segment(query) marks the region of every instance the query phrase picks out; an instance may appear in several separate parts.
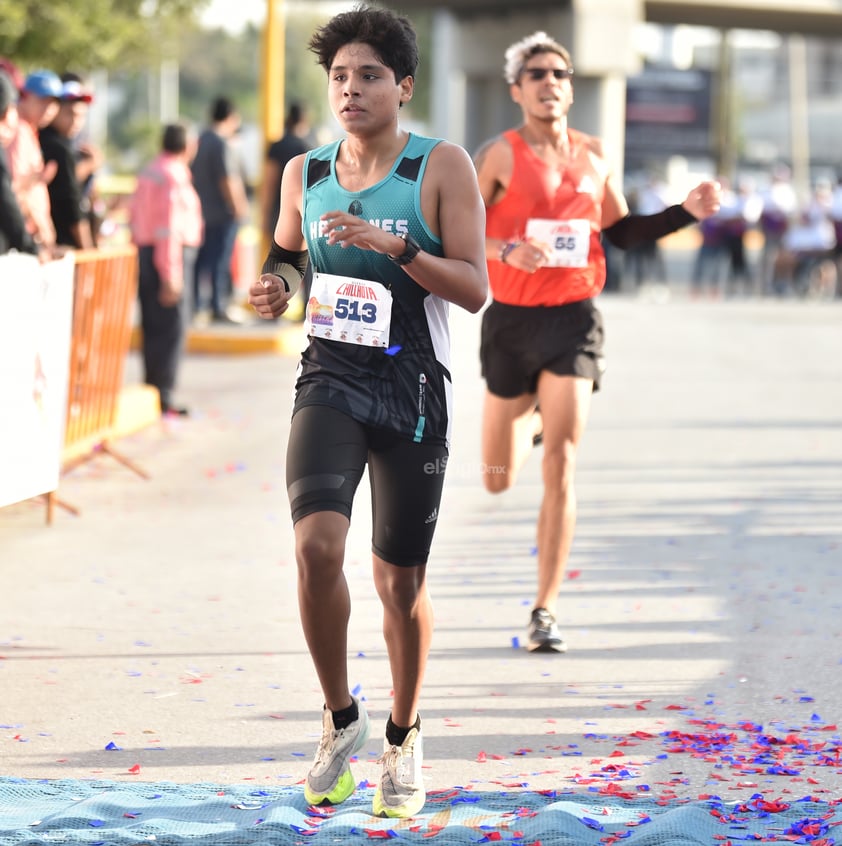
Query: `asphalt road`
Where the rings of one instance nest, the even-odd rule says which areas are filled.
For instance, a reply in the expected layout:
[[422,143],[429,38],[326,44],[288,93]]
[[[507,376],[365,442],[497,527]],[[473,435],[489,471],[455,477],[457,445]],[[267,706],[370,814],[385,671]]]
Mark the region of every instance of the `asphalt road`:
[[[444,502],[429,575],[437,622],[422,706],[428,785],[432,789],[470,783],[542,787],[587,785],[609,766],[628,766],[630,783],[656,784],[678,796],[798,789],[793,780],[835,792],[840,767],[817,761],[815,750],[781,746],[781,765],[797,761],[798,771],[773,773],[749,765],[757,735],[798,736],[839,748],[842,594],[842,303],[743,300],[712,302],[603,295],[609,366],[578,461],[579,524],[559,612],[570,650],[565,656],[529,655],[522,647],[534,581],[534,525],[540,494],[540,450],[536,450],[515,489],[495,498],[480,488],[478,439],[482,389],[476,358],[479,318],[453,310],[453,336],[457,416]],[[104,454],[64,477],[59,494],[82,512],[77,518],[59,509],[52,527],[44,526],[44,506],[32,501],[0,510],[0,774],[32,778],[296,783],[305,774],[318,737],[321,699],[298,626],[292,537],[282,476],[295,358],[281,355],[233,356],[193,355],[184,364],[181,393],[194,415],[144,429],[116,446],[151,475],[147,481]],[[368,491],[358,493],[346,564],[353,597],[350,648],[351,676],[378,726],[389,714],[389,673],[369,567]],[[375,731],[357,767],[357,777],[374,779],[381,740]],[[138,361],[132,357],[127,378],[138,379]]]

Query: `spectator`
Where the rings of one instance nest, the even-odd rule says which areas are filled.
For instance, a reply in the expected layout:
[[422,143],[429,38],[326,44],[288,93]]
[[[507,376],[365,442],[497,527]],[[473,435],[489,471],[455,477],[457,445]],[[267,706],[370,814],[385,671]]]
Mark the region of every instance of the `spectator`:
[[[834,228],[834,232],[836,244],[834,250],[835,259],[838,273],[842,273],[842,173],[837,177],[837,181],[832,194],[830,205],[830,215]],[[842,297],[842,285],[837,286],[837,295]]]
[[701,242],[694,261],[691,278],[691,298],[700,298],[707,291],[708,298],[717,299],[720,295],[720,281],[722,268],[728,260],[726,237],[727,209],[734,205],[735,201],[729,182],[725,177],[719,177],[719,183],[722,187],[720,210],[699,223]]
[[306,109],[302,103],[295,101],[290,104],[285,120],[283,136],[269,145],[264,165],[264,174],[262,187],[261,214],[264,235],[270,243],[278,217],[280,208],[280,192],[282,176],[287,163],[295,156],[304,153],[313,148],[314,142]]
[[231,262],[240,223],[248,217],[249,207],[238,151],[232,141],[241,124],[240,117],[233,103],[225,97],[218,97],[212,104],[211,125],[201,133],[192,169],[194,185],[200,199],[204,225],[204,239],[197,256],[194,275],[194,314],[201,312],[203,304],[202,292],[203,282],[209,282],[211,318],[214,322],[228,323],[233,322],[226,312],[232,291]]
[[[631,271],[637,291],[647,284],[655,282],[666,285],[666,274],[663,256],[658,241],[649,239],[628,249],[625,254],[625,267]],[[651,174],[644,186],[637,191],[634,197],[629,197],[630,213],[647,216],[661,212],[670,205],[667,188],[655,174]]]
[[772,293],[774,268],[781,250],[784,236],[797,213],[798,203],[796,193],[791,181],[791,171],[786,165],[776,165],[772,171],[770,184],[761,194],[761,210],[759,225],[763,238],[763,244],[760,260],[760,284],[761,294]]
[[56,165],[53,161],[50,167],[46,169],[39,139],[39,131],[51,123],[58,113],[62,84],[58,75],[48,70],[38,70],[28,74],[23,83],[18,104],[19,124],[9,149],[9,161],[14,186],[27,222],[27,227],[37,241],[51,248],[56,243],[56,234],[51,215],[48,184],[55,177]]
[[755,190],[753,182],[742,177],[737,183],[736,191],[728,192],[724,197],[719,217],[723,222],[723,230],[725,250],[728,257],[727,296],[734,296],[737,292],[738,284],[742,282],[744,293],[748,294],[754,291],[753,275],[746,256],[746,236],[749,230],[758,223],[762,210],[762,200]]
[[6,151],[17,130],[18,120],[16,104],[16,89],[6,73],[0,69],[0,255],[13,250],[35,254],[40,253],[32,236],[27,230],[23,214],[13,189]]
[[[80,132],[73,138],[76,160],[76,175],[82,190],[83,199],[82,204],[83,210],[88,220],[94,245],[98,243],[100,229],[104,219],[104,205],[99,195],[95,177],[102,164],[103,156],[98,147],[82,136],[84,127],[80,127]],[[62,83],[68,84],[69,90],[85,92],[82,77],[75,73],[67,72],[61,75]]]
[[823,181],[816,182],[809,200],[796,220],[791,223],[782,239],[781,248],[774,267],[772,289],[775,294],[782,296],[793,294],[800,296],[824,292],[836,283],[835,260],[836,234],[832,218],[832,198],[833,190],[829,182]]
[[11,83],[14,91],[20,91],[23,85],[24,81],[23,75],[14,63],[6,57],[0,56],[0,72],[5,73],[8,79]]
[[183,346],[185,322],[184,284],[192,280],[196,254],[202,239],[202,220],[199,199],[193,186],[189,163],[195,148],[184,126],[176,124],[164,127],[160,154],[139,175],[130,210],[132,239],[139,249],[139,285],[145,381],[158,389],[163,414],[187,415],[187,409],[175,405],[172,397]]
[[[263,235],[268,247],[271,243],[280,208],[280,190],[284,170],[288,162],[297,155],[304,153],[313,148],[315,143],[306,109],[302,103],[295,101],[290,104],[285,121],[283,136],[269,146],[264,164],[264,175],[261,196],[261,218],[263,226]],[[309,296],[312,279],[312,268],[308,265],[297,299],[299,304],[296,316],[303,321],[305,315],[304,306]]]
[[84,126],[93,97],[78,81],[63,82],[58,113],[50,124],[40,131],[40,142],[45,165],[55,161],[56,174],[48,186],[52,219],[55,227],[57,243],[80,249],[94,248],[94,243],[85,204],[84,193],[77,174],[74,142]]

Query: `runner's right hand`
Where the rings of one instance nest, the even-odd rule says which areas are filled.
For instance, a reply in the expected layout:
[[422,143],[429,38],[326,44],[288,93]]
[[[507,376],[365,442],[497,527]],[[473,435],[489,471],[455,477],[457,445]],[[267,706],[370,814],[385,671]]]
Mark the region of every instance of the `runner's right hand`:
[[293,292],[287,291],[283,279],[275,275],[266,273],[261,275],[257,281],[249,287],[248,302],[262,319],[274,319],[283,314],[289,308],[289,302]]

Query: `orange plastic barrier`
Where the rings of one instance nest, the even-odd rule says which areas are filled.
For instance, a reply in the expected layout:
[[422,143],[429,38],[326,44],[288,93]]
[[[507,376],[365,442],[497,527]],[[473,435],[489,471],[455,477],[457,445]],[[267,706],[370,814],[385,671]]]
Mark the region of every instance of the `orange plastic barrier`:
[[147,473],[113,450],[109,444],[116,419],[119,395],[123,384],[124,366],[130,345],[134,304],[137,296],[138,275],[137,252],[134,246],[128,245],[76,252],[75,259],[74,298],[67,413],[63,457],[64,470],[70,469],[98,452],[107,452],[145,478]]

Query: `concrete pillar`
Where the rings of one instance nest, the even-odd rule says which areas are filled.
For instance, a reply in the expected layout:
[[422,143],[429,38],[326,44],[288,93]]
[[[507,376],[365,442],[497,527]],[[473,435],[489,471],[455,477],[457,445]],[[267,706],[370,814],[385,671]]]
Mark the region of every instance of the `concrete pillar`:
[[580,78],[578,74],[574,78],[574,102],[569,114],[569,126],[598,137],[604,141],[606,158],[610,162],[612,170],[617,175],[621,186],[624,167],[625,107],[626,88],[625,77],[617,74],[598,77]]
[[465,144],[465,124],[466,106],[465,73],[459,58],[460,27],[457,20],[451,12],[439,6],[434,13],[432,24],[432,41],[435,46],[431,72],[432,85],[431,98],[431,134],[461,144]]
[[576,72],[574,80],[575,101],[570,117],[571,126],[604,139],[609,160],[618,174],[622,174],[625,119],[625,77],[639,70],[640,62],[633,48],[632,29],[643,17],[642,0],[573,0],[572,6],[545,11],[510,11],[505,14],[479,15],[461,19],[450,10],[438,8],[433,17],[432,98],[431,133],[463,145],[473,154],[480,143],[520,121],[520,111],[512,104],[507,85],[502,77],[505,50],[511,44],[535,31],[543,30],[570,50]]

